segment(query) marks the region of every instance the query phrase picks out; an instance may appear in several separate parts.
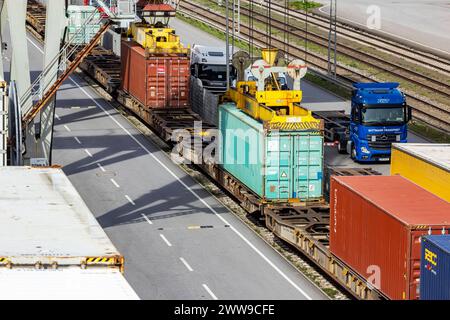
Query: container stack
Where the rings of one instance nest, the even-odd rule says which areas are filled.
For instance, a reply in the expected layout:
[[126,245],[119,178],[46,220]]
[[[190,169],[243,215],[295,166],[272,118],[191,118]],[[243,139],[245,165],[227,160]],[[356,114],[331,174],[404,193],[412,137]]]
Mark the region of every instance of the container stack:
[[[131,24],[127,38],[122,39],[121,51],[122,67],[121,65],[122,90],[133,97],[140,106],[147,109],[174,108],[189,108],[189,90],[190,62],[189,55],[190,49],[183,46],[174,30],[158,22],[156,24],[140,23]],[[150,14],[154,10],[160,10],[158,5],[148,5],[144,8]]]
[[409,299],[413,300],[419,298],[419,294],[421,255],[421,237],[430,234],[450,233],[450,203],[444,200],[400,176],[367,176],[341,177],[333,176],[331,180],[330,219],[330,251],[335,257],[354,270],[382,293],[386,298],[400,300]]

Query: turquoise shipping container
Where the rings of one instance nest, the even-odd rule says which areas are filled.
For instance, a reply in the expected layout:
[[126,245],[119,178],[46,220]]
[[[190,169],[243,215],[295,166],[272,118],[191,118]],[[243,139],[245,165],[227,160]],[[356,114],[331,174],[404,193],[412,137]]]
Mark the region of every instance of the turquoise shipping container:
[[80,6],[70,5],[67,10],[68,20],[67,33],[66,38],[73,44],[79,45],[88,44],[91,40],[98,32],[100,29],[101,16],[99,11],[95,7],[91,6]]
[[306,201],[321,199],[323,195],[323,137],[319,131],[278,131],[265,129],[263,124],[238,109],[234,103],[224,103],[219,106],[219,127],[222,138],[220,159],[222,167],[264,200],[270,202],[283,202],[291,200]]

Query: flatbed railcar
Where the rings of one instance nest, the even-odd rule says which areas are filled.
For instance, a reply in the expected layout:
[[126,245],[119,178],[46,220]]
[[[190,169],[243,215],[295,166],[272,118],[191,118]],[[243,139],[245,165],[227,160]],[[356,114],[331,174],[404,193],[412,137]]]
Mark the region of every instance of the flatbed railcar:
[[[263,215],[268,229],[279,238],[295,247],[337,283],[358,299],[381,299],[385,298],[374,288],[369,286],[365,280],[338,259],[332,256],[329,251],[329,222],[330,212],[329,206],[325,201],[310,203],[302,203],[301,205],[285,204],[270,205],[265,203],[252,191],[218,165],[210,161],[203,161],[203,148],[196,148],[190,143],[180,143],[172,140],[174,131],[180,129],[194,132],[195,128],[194,123],[203,119],[189,108],[184,108],[153,110],[146,108],[134,97],[119,89],[113,89],[108,85],[116,72],[101,66],[98,59],[88,57],[81,67],[86,73],[100,84],[103,88],[116,97],[119,102],[149,125],[165,142],[175,145],[175,150],[196,165],[214,181],[233,196],[248,213],[259,213]],[[370,175],[379,173],[371,169],[342,168],[341,171],[334,169],[333,174]],[[214,129],[214,125],[203,122],[202,136],[209,129]],[[113,61],[121,60],[115,56]],[[103,52],[100,47],[98,52]]]

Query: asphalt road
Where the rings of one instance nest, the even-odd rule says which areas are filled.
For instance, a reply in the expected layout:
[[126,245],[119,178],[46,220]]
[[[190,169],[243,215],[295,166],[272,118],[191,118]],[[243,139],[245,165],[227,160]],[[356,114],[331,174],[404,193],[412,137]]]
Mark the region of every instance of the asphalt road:
[[[369,7],[374,5],[380,7],[381,27],[380,31],[444,52],[450,55],[450,2],[447,0],[413,0],[405,1],[383,0],[346,0],[344,1],[337,1],[338,15],[341,18],[366,27],[369,15],[367,11]],[[319,9],[325,13],[329,14],[329,6],[330,0],[315,0],[326,5]]]
[[[53,162],[61,166],[120,252],[125,256],[126,264],[125,276],[140,297],[148,299],[327,299],[324,294],[269,246],[251,231],[206,191],[171,161],[169,157],[147,139],[81,79],[74,75],[58,91],[53,151]],[[31,70],[33,78],[41,71],[42,48],[29,36],[29,51]]]

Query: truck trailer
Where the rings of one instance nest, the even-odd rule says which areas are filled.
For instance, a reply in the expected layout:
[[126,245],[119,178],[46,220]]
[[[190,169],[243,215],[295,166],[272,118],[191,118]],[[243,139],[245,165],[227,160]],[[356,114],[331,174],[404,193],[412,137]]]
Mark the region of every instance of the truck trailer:
[[140,299],[124,277],[124,257],[119,253],[67,177],[60,168],[6,167],[0,167],[0,281],[0,300],[133,300]]

